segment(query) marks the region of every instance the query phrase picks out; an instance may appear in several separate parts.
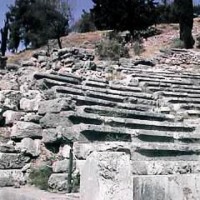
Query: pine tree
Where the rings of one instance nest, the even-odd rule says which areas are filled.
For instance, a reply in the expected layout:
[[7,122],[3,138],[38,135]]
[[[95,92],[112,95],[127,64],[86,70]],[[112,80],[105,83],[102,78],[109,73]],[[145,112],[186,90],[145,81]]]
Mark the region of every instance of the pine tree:
[[133,36],[135,30],[140,30],[145,29],[149,26],[155,23],[156,19],[155,4],[154,0],[114,0],[116,1],[110,0],[93,0],[94,6],[91,10],[91,11],[96,27],[101,30],[102,29],[113,29],[119,31],[129,30]]
[[4,22],[4,27],[0,30],[1,34],[1,54],[4,56],[7,49],[8,37],[8,28],[9,30],[8,16],[6,16],[6,20]]
[[175,8],[176,15],[177,15],[179,19],[180,31],[180,38],[184,43],[185,48],[193,48],[194,43],[195,43],[192,35],[193,21],[193,4],[192,0],[174,0]]

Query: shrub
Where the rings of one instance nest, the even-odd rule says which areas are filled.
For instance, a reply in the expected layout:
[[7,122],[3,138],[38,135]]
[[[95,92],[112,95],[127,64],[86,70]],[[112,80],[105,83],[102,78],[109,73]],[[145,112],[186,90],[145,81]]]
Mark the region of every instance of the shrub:
[[79,192],[80,184],[80,173],[75,174],[72,178],[72,193],[78,193]]
[[120,57],[129,57],[129,55],[128,48],[126,47],[116,39],[104,39],[97,45],[96,50],[97,55],[101,58],[99,59],[114,60],[119,60]]
[[144,47],[143,46],[142,41],[143,40],[140,39],[136,40],[133,44],[133,48],[134,54],[138,56],[143,52],[144,52]]
[[31,169],[31,171],[29,175],[29,183],[33,185],[34,185],[40,189],[45,190],[49,189],[48,188],[48,180],[50,176],[52,173],[52,169],[50,167],[44,166],[43,167],[37,168],[36,168]]
[[172,39],[172,43],[171,48],[184,48],[184,42],[178,38],[177,38],[173,40]]

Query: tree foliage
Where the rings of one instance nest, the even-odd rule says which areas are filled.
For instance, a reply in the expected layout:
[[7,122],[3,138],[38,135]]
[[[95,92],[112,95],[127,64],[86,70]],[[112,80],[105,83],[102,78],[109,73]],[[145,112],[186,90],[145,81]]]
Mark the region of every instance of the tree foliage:
[[116,1],[110,0],[93,0],[94,6],[91,10],[91,11],[96,27],[101,30],[102,29],[112,29],[121,31],[128,30],[132,33],[133,35],[135,30],[141,30],[146,28],[154,23],[155,23],[156,15],[155,8],[155,4],[154,0],[114,0]]
[[69,5],[67,1],[57,0],[15,0],[15,4],[9,7],[9,12],[8,12],[10,28],[9,43],[9,49],[13,50],[17,50],[20,42],[24,43],[25,47],[29,47],[36,48],[47,43],[48,39],[57,39],[61,48],[60,37],[67,34],[68,29],[68,25],[70,13]]
[[160,23],[177,23],[179,22],[178,18],[175,14],[175,9],[174,2],[169,0],[164,0],[160,3],[159,3],[156,9],[157,11],[157,22]]
[[4,57],[7,48],[8,36],[9,23],[8,22],[8,16],[6,16],[6,19],[4,21],[4,27],[0,30],[1,36],[1,46],[0,51],[1,49],[1,53]]
[[82,33],[89,32],[97,30],[96,29],[95,25],[90,12],[86,12],[84,9],[80,19],[72,26],[72,30],[78,32]]

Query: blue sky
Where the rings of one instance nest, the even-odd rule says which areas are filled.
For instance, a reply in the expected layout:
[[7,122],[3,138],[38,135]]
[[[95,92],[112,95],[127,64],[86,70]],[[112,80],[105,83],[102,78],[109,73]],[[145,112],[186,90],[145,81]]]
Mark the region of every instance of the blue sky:
[[[74,20],[78,20],[76,19],[80,18],[81,14],[83,9],[88,10],[92,7],[93,3],[92,5],[92,0],[69,0],[69,1],[72,5],[72,11]],[[0,0],[0,27],[4,26],[3,25],[4,17],[4,15],[8,8],[6,7],[9,5],[14,3],[16,1],[14,0]],[[200,3],[200,0],[193,0],[194,3]]]
[[[93,4],[92,5],[92,0],[69,0],[69,2],[70,2],[72,6],[72,11],[73,17],[76,21],[79,17],[80,19],[81,14],[83,9],[87,10],[91,8]],[[0,27],[4,26],[3,25],[4,17],[5,13],[8,9],[7,6],[14,3],[16,1],[14,0],[0,0]]]

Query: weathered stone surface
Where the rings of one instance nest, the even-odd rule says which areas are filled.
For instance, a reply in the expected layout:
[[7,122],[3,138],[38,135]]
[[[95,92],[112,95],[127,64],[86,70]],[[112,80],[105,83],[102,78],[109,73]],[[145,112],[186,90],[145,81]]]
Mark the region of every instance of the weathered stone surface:
[[10,145],[8,141],[8,144],[0,143],[0,152],[5,153],[15,153],[19,151],[17,149],[16,151],[15,145],[14,147],[11,143]]
[[41,98],[37,98],[33,99],[22,98],[20,101],[20,109],[26,111],[38,111],[39,103],[41,100]]
[[25,180],[23,172],[20,170],[0,170],[0,187],[16,186],[14,185],[16,184],[24,184]]
[[41,142],[42,141],[37,139],[35,140],[34,140],[30,138],[23,138],[25,139],[21,139],[23,140],[18,144],[17,145],[21,150],[24,154],[29,155],[33,157],[35,157],[39,156],[41,152],[40,148]]
[[68,172],[69,168],[69,159],[64,159],[66,160],[58,161],[54,162],[52,168],[54,173],[57,173]]
[[14,123],[15,121],[19,121],[25,114],[24,112],[18,112],[10,110],[8,110],[3,113],[3,117],[5,117],[5,123],[6,125],[10,125]]
[[127,142],[105,142],[87,143],[83,143],[75,142],[74,145],[74,152],[75,156],[79,159],[85,159],[93,152],[97,152],[95,151],[102,152],[125,152],[129,154],[130,154],[130,149],[131,143]]
[[70,122],[70,120],[68,118],[69,115],[68,112],[61,112],[57,114],[55,114],[47,113],[40,121],[41,126],[44,128],[55,128],[59,126],[68,127],[72,126],[72,122]]
[[152,176],[134,176],[133,179],[133,199],[140,200],[167,200],[172,199],[181,200],[186,199],[190,200],[195,199],[199,199],[200,194],[199,190],[200,184],[200,178],[199,174],[191,174],[189,175],[184,175]]
[[58,141],[59,137],[57,133],[56,129],[50,128],[52,129],[43,129],[42,136],[42,142],[46,144],[49,144],[54,143]]
[[24,60],[21,64],[23,68],[24,67],[36,66],[37,59],[33,57],[28,60]]
[[1,105],[2,105],[8,109],[13,110],[18,110],[19,106],[19,103],[22,96],[21,92],[12,90],[2,90],[4,91],[0,91],[0,101]]
[[23,121],[28,122],[30,122],[39,123],[39,122],[42,117],[42,116],[39,115],[34,113],[28,113],[23,117]]
[[72,148],[68,145],[64,145],[64,146],[60,148],[59,154],[66,159],[69,159],[70,153],[70,149]]
[[40,190],[34,187],[21,187],[20,189],[10,188],[5,188],[1,189],[0,187],[0,199],[3,200],[78,200],[80,199],[78,194],[58,194],[52,193],[45,191]]
[[49,74],[36,74],[33,76],[37,79],[41,79],[46,78],[58,81],[66,82],[68,83],[79,84],[80,82],[80,81],[76,79],[71,77],[67,77],[55,75]]
[[200,171],[200,162],[198,161],[164,161],[158,160],[160,161],[133,161],[132,164],[132,171],[133,175],[162,175],[181,174],[188,174],[199,173]]
[[23,167],[28,161],[29,163],[30,158],[21,154],[9,153],[10,154],[4,153],[0,153],[0,169],[19,169]]
[[34,138],[38,139],[36,138],[42,138],[42,129],[40,125],[30,122],[25,122],[20,121],[16,122],[12,128],[11,137],[11,138],[16,139],[31,138],[35,139]]
[[59,99],[45,101],[41,101],[39,104],[39,108],[38,113],[42,115],[48,113],[58,113],[62,111],[65,111],[73,109],[74,106],[72,100],[71,102],[70,98],[59,98],[61,99],[57,98]]
[[67,173],[64,173],[60,174],[52,174],[49,179],[48,182],[49,187],[54,191],[66,191],[68,189],[68,185],[67,181],[68,175]]
[[118,152],[103,152],[99,153],[95,152],[89,156],[81,173],[81,184],[80,186],[81,200],[120,200],[125,198],[127,200],[133,200],[133,183],[131,173],[131,169],[130,156],[124,153]]
[[73,141],[71,142],[78,141],[80,134],[81,128],[78,126],[66,127],[68,126],[59,125],[61,126],[57,126],[56,131],[57,135],[58,135],[63,138],[67,139],[69,141]]

